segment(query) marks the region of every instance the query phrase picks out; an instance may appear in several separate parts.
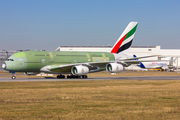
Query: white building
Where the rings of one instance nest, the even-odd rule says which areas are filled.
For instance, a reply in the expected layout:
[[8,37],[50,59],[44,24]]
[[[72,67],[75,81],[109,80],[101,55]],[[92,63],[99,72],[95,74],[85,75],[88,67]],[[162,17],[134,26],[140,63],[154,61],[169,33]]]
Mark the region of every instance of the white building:
[[[172,65],[179,68],[180,66],[180,49],[161,49],[161,47],[159,46],[133,46],[130,48],[129,55],[131,56],[136,55],[137,57],[153,55],[159,55],[165,57],[169,57],[171,56],[174,61],[175,62],[171,62],[171,64],[174,64]],[[112,46],[60,46],[54,51],[84,51],[105,52],[109,52],[111,50]],[[156,60],[161,59],[161,57],[154,57],[150,58],[145,58],[147,59]]]

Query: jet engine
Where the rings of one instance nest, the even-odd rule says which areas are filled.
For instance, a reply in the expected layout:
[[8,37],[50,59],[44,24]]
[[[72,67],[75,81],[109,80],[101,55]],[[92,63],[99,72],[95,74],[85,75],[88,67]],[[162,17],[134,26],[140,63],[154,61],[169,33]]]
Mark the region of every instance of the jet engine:
[[110,63],[106,65],[106,71],[112,73],[118,73],[122,71],[123,71],[123,66],[121,64],[115,63]]
[[25,75],[30,75],[28,76],[32,75],[36,75],[40,73],[38,72],[24,72]]
[[73,68],[72,66],[71,73],[74,75],[84,75],[89,73],[89,68],[85,66],[74,66]]

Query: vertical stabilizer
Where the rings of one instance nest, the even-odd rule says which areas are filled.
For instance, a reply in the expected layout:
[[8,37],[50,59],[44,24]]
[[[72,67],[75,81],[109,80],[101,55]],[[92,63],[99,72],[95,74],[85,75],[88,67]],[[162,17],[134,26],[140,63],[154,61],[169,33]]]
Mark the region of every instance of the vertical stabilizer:
[[130,22],[119,38],[115,44],[114,45],[110,52],[112,53],[124,55],[127,55],[129,51],[129,49],[132,43],[135,33],[138,23],[139,22]]

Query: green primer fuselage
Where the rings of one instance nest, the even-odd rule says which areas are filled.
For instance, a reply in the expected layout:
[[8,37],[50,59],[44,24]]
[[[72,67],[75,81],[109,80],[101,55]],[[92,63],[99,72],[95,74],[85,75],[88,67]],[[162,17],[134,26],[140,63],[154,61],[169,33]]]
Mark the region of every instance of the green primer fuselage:
[[7,66],[6,65],[6,70],[14,72],[40,72],[40,69],[45,66],[50,65],[64,65],[68,64],[85,63],[91,62],[110,61],[115,61],[115,59],[114,54],[105,52],[81,52],[59,51],[23,51],[25,52],[20,52],[16,53],[9,57],[10,58],[6,61],[5,62]]

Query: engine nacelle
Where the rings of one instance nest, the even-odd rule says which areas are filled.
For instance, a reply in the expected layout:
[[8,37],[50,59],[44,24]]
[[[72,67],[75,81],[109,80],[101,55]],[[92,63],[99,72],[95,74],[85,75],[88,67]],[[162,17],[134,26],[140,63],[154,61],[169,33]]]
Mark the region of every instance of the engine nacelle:
[[89,73],[89,68],[85,66],[74,66],[73,68],[72,66],[71,73],[74,75],[84,75]]
[[30,75],[28,76],[32,75],[36,75],[40,73],[38,72],[24,72],[25,75]]
[[110,63],[106,65],[106,71],[112,73],[118,73],[122,71],[123,71],[123,66],[120,64],[114,63]]

